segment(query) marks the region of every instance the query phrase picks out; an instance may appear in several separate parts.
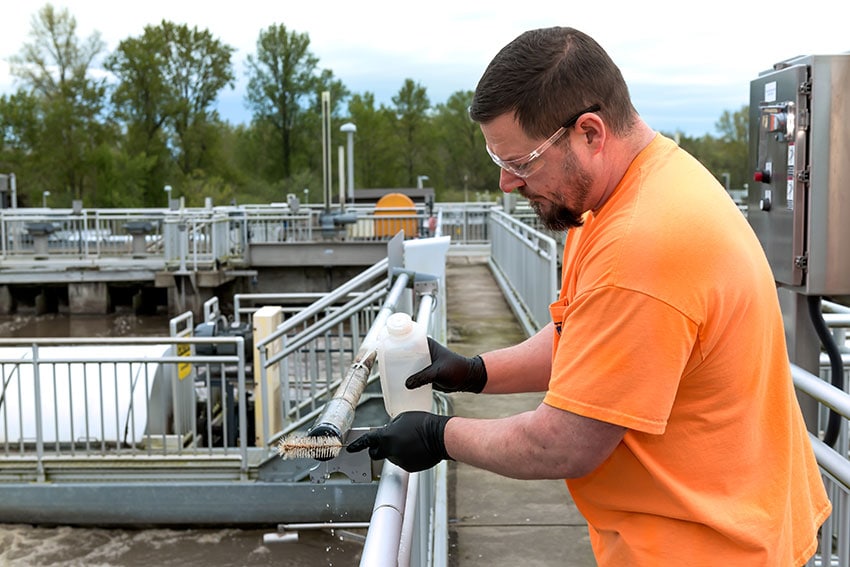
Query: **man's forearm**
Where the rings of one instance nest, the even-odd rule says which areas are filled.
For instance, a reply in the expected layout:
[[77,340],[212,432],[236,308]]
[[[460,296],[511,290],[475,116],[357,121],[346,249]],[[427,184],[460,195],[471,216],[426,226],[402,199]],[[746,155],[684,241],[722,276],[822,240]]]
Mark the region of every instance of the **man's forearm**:
[[539,332],[522,343],[506,348],[481,354],[489,377],[483,393],[500,394],[528,392],[541,392],[547,390],[551,371],[552,335],[555,327],[550,323]]

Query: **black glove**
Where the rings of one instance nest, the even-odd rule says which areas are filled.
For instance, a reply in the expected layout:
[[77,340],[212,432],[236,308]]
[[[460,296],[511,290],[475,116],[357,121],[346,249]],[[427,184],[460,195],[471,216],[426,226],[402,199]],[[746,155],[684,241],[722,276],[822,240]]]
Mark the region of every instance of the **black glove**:
[[436,390],[444,392],[467,392],[480,393],[485,387],[487,380],[487,373],[483,360],[479,355],[469,358],[451,351],[430,337],[428,337],[428,344],[432,363],[424,369],[412,375],[407,379],[405,385],[409,390],[427,384],[431,382]]
[[387,425],[358,437],[345,449],[351,453],[361,451],[368,447],[370,457],[374,460],[387,459],[394,464],[409,472],[416,472],[428,469],[445,459],[452,459],[446,452],[444,441],[444,429],[450,417],[419,411],[412,411],[399,414]]

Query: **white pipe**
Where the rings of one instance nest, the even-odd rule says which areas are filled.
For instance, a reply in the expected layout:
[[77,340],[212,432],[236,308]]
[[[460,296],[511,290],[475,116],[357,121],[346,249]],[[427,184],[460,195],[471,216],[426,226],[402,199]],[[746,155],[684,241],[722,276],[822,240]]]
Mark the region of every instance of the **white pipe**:
[[339,188],[340,210],[343,213],[345,209],[346,197],[345,166],[345,157],[344,148],[341,144],[338,148],[338,168]]
[[388,461],[384,461],[381,477],[360,563],[361,567],[397,566],[398,560],[403,520],[408,488],[409,473]]
[[409,475],[408,484],[399,543],[398,562],[398,567],[409,567],[412,553],[412,547],[414,527],[416,522],[417,503],[419,499],[419,485],[420,473],[413,473]]

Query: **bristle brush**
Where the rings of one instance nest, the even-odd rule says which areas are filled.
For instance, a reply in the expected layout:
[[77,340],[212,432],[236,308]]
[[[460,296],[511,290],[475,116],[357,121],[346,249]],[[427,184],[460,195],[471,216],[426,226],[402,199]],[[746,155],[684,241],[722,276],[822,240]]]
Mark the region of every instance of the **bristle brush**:
[[329,460],[337,457],[344,446],[338,437],[322,435],[318,436],[301,436],[292,434],[280,440],[277,447],[278,453],[283,459],[289,459],[310,458],[323,461]]

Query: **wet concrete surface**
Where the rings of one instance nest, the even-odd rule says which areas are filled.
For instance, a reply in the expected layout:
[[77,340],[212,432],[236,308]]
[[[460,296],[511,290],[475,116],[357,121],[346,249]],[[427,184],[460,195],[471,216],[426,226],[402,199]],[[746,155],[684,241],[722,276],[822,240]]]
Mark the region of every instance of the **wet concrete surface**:
[[[558,565],[588,567],[595,565],[584,520],[575,507],[564,482],[555,480],[539,481],[518,481],[452,461],[449,465],[449,497],[450,567],[515,566],[547,566]],[[468,356],[521,342],[525,336],[487,265],[488,256],[450,256],[447,268],[447,292],[448,347]],[[451,394],[454,414],[469,417],[493,418],[510,415],[533,409],[542,401],[542,394],[494,395]]]

